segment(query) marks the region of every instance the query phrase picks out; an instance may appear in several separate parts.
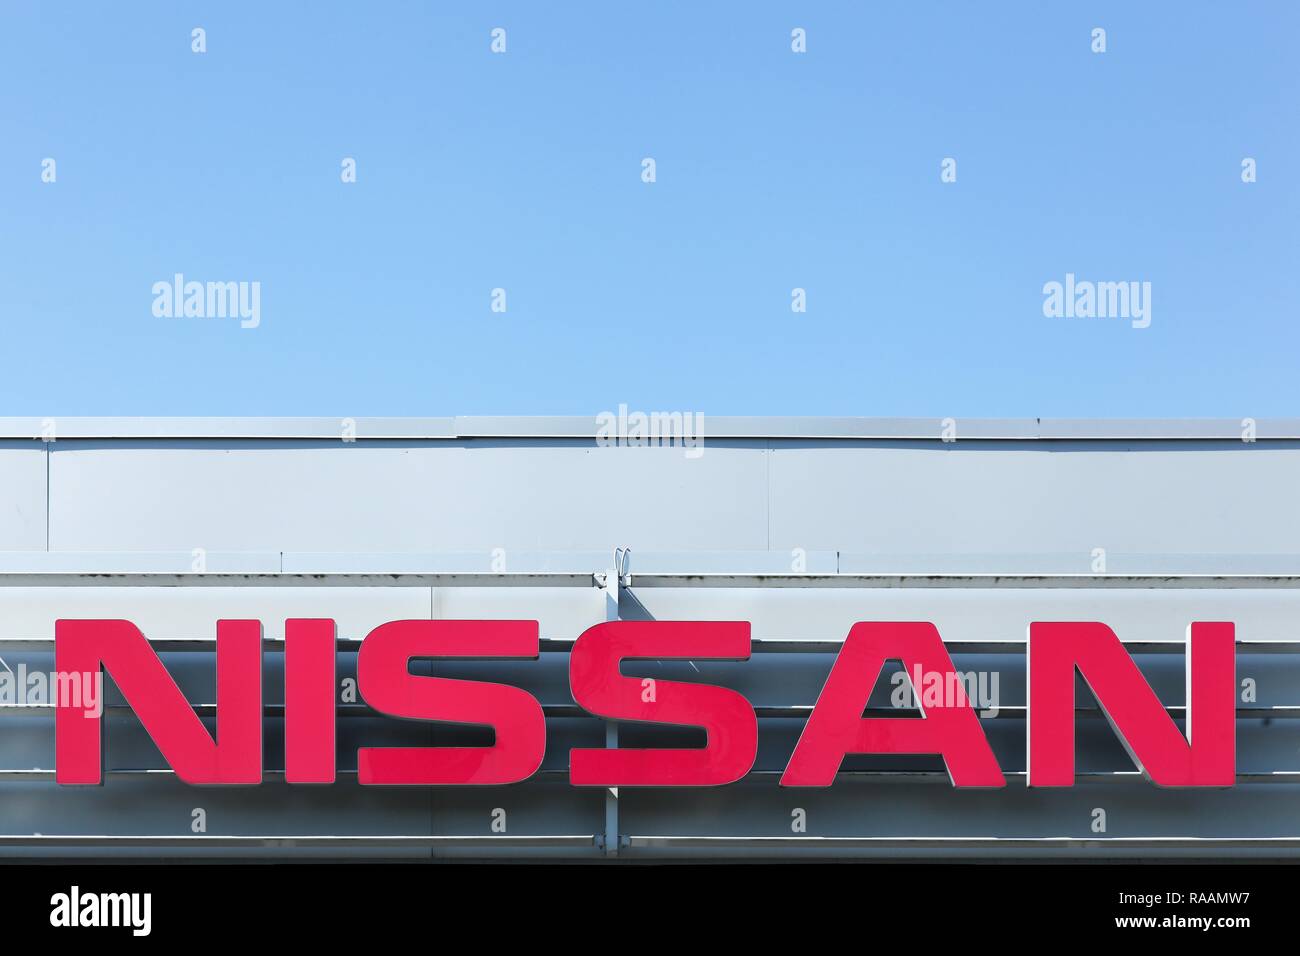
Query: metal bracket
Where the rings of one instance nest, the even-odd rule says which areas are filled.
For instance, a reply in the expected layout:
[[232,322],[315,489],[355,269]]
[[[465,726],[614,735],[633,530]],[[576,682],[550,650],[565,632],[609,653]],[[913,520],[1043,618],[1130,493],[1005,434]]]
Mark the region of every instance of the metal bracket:
[[[619,601],[622,589],[627,585],[627,571],[630,561],[630,548],[615,548],[613,566],[605,572],[602,589],[605,593],[605,621],[619,621]],[[626,845],[619,833],[618,788],[607,788],[605,794],[605,832],[601,841],[604,854],[609,858],[617,857],[620,845]],[[618,725],[611,721],[606,723],[606,748],[616,748],[618,743]]]

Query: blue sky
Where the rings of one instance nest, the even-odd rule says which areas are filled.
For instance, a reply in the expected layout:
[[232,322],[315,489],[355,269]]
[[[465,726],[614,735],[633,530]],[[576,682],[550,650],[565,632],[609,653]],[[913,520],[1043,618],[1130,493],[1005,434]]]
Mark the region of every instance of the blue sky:
[[[1296,385],[1300,231],[1294,44],[1300,9],[1288,3],[905,3],[56,3],[7,1],[0,16],[0,311],[7,357],[0,380],[0,415],[330,415],[587,414],[618,407],[714,414],[1036,416],[1276,416],[1300,414]],[[181,272],[188,280],[260,282],[260,326],[244,330],[236,319],[156,318],[152,285]],[[1044,282],[1080,279],[1151,282],[1151,323],[1043,317]],[[357,183],[340,182],[342,158],[356,158]],[[807,30],[807,53],[790,51],[792,28]],[[957,182],[939,181],[943,158],[957,159]],[[1242,158],[1256,159],[1258,182],[1241,182]],[[506,29],[506,53],[490,52],[492,28]],[[207,53],[191,52],[192,28],[206,29]],[[806,288],[807,312],[790,311],[794,287]],[[1091,52],[1092,28],[1106,29],[1106,53]],[[492,289],[506,289],[506,313],[490,310]],[[656,182],[641,181],[643,158],[656,160]],[[42,183],[43,159],[55,159],[56,182]]]

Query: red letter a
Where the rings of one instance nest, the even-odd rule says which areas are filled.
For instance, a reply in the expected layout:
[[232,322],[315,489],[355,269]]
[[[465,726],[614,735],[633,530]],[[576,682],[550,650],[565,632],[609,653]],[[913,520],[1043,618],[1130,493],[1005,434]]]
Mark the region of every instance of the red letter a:
[[[830,787],[845,754],[941,754],[955,787],[1003,787],[1006,782],[934,625],[926,622],[861,622],[852,626],[780,782],[782,786]],[[861,716],[886,660],[900,660],[910,675],[918,668],[927,675],[939,675],[944,688],[952,687],[952,695],[942,694],[940,703],[922,706],[923,718],[865,718]],[[919,701],[922,688],[914,688]]]

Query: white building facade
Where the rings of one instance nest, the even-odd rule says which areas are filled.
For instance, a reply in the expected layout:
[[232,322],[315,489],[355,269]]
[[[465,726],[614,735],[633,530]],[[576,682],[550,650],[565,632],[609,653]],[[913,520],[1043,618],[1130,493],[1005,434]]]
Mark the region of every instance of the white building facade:
[[[1250,858],[1300,855],[1300,587],[1300,421],[1046,421],[815,419],[708,419],[692,442],[611,440],[597,418],[453,419],[0,419],[0,680],[0,789],[0,854],[13,857],[544,859],[609,860],[760,858]],[[1052,790],[1026,787],[1026,631],[1033,621],[1101,621],[1116,632],[1180,728],[1185,716],[1184,636],[1192,621],[1232,621],[1237,631],[1236,785],[1169,790],[1147,781],[1080,683],[1076,785]],[[103,785],[66,787],[55,780],[54,709],[30,675],[52,673],[56,620],[129,619],[149,640],[209,730],[215,726],[214,639],[217,620],[259,619],[265,639],[264,781],[258,786],[194,787],[179,780],[111,681],[106,698]],[[501,787],[368,787],[356,779],[359,746],[487,746],[489,729],[390,718],[369,709],[353,683],[358,642],[383,622],[411,619],[537,620],[541,640],[538,660],[417,662],[413,672],[511,684],[533,693],[546,712],[546,757],[529,780]],[[753,655],[745,661],[641,660],[623,666],[627,676],[716,684],[743,692],[758,713],[758,755],[748,776],[722,787],[573,787],[567,775],[571,747],[701,747],[700,729],[606,721],[579,708],[569,690],[568,649],[588,627],[610,621],[749,621]],[[1007,785],[1000,789],[955,789],[938,756],[852,755],[829,788],[783,788],[778,781],[846,634],[859,621],[933,622],[969,687]],[[283,632],[291,618],[332,618],[338,630],[337,782],[299,786],[284,781]],[[879,715],[906,705],[908,683],[887,668],[867,707]]]

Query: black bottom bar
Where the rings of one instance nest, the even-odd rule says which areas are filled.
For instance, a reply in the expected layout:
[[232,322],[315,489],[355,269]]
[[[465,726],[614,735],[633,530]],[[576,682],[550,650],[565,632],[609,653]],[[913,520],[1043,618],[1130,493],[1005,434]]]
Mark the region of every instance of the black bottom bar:
[[[613,945],[631,939],[728,947],[741,940],[771,942],[775,934],[805,939],[810,954],[845,934],[864,941],[951,945],[958,939],[996,951],[1031,942],[1061,943],[1100,937],[1161,939],[1194,935],[1227,942],[1259,930],[1277,932],[1294,922],[1294,870],[1288,865],[898,864],[609,865],[309,864],[23,864],[0,864],[0,889],[6,945],[32,937],[135,942],[145,938],[185,946],[224,944],[256,945],[278,941],[387,945],[408,933],[434,944],[468,936],[478,946],[517,943],[532,947]],[[142,929],[143,907],[127,909],[121,896],[104,910],[121,909],[120,927],[52,926],[51,915],[70,922],[71,888],[76,885],[82,916],[101,907],[100,894],[149,893],[149,937],[135,937],[131,922]]]

